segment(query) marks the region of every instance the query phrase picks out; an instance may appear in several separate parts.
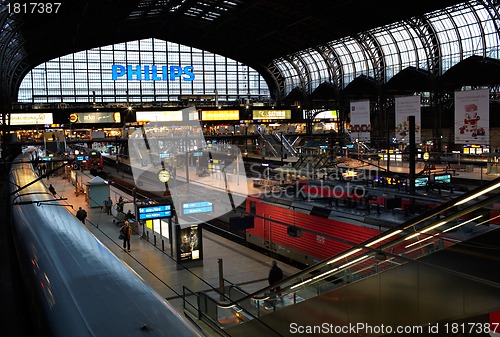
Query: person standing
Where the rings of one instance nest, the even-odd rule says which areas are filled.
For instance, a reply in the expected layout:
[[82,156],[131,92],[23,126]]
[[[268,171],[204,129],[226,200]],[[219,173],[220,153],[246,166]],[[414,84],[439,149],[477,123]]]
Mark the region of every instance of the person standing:
[[104,203],[105,210],[108,215],[112,215],[111,210],[113,203],[110,196],[109,198],[108,196],[108,200],[105,200]]
[[53,195],[55,197],[57,193],[55,189],[52,185],[51,183],[48,189]]
[[124,202],[124,200],[122,196],[120,196],[117,202],[117,212],[123,212]]
[[127,249],[129,253],[130,251],[130,241],[132,233],[132,229],[130,226],[128,221],[125,221],[123,226],[120,229],[120,235],[122,236],[123,240],[123,248],[124,250]]
[[79,209],[76,214],[76,217],[84,224],[85,224],[85,220],[87,216],[87,212],[81,207],[79,207]]
[[[276,260],[273,260],[271,269],[269,273],[268,280],[270,286],[275,285],[273,284],[277,283],[283,279],[283,274],[282,269],[278,267],[277,262]],[[271,292],[276,292],[276,293],[280,291],[280,287],[278,285],[277,287],[271,288]]]

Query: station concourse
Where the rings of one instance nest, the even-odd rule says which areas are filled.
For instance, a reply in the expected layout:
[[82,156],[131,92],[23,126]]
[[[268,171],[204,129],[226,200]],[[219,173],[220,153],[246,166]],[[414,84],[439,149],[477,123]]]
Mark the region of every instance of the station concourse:
[[[116,178],[108,192],[114,206],[108,215],[79,184],[58,173],[41,181],[56,190],[57,205],[74,215],[80,207],[87,211],[85,227],[105,246],[103,264],[115,262],[136,282],[136,275],[178,311],[200,324],[210,322],[219,337],[293,336],[304,332],[290,328],[289,322],[342,324],[357,321],[460,326],[475,322],[484,328],[487,321],[500,323],[500,279],[497,274],[500,225],[500,3],[496,1],[458,0],[421,0],[410,4],[394,1],[359,1],[133,0],[33,2],[0,0],[0,158],[1,218],[5,220],[0,233],[0,306],[10,309],[0,320],[1,332],[13,337],[35,335],[40,322],[68,322],[73,319],[90,323],[77,330],[84,336],[100,323],[89,319],[94,313],[87,299],[101,297],[91,281],[78,287],[64,279],[51,289],[50,282],[73,267],[72,261],[89,262],[88,256],[100,257],[95,250],[65,260],[49,253],[45,270],[38,272],[37,253],[66,249],[64,235],[76,228],[58,229],[51,220],[42,222],[50,230],[37,232],[37,214],[60,214],[34,198],[21,205],[12,184],[14,158],[28,146],[39,148],[41,155],[34,160],[40,176],[58,160],[72,162],[71,174],[98,175],[104,185]],[[124,199],[124,212],[135,211],[157,197],[136,199],[134,191],[148,184],[162,189],[161,202],[168,205],[178,191],[187,192],[183,204],[214,205],[208,213],[227,212],[219,218],[190,224],[181,221],[148,223],[134,221],[130,252],[124,250],[118,236],[124,215],[115,208],[119,198]],[[196,226],[203,234],[202,259],[192,265],[186,242],[184,263],[180,263],[182,237]],[[279,288],[270,288],[267,277],[274,259],[286,275]],[[237,230],[240,244],[229,239],[232,215],[249,217]],[[54,315],[51,290],[61,295],[58,302],[79,310]],[[215,188],[208,198],[189,178],[197,175]],[[155,178],[134,181],[133,168],[147,171]],[[436,335],[462,337],[473,334],[455,330]],[[235,195],[244,196],[244,206],[233,212]],[[217,302],[219,289],[231,299],[231,304]],[[85,230],[77,227],[88,240],[72,241],[97,243]],[[65,295],[80,290],[91,295],[81,297]],[[176,232],[168,240],[163,225]],[[47,232],[57,239],[36,240]],[[120,304],[115,311],[134,315]],[[197,310],[185,308],[194,297]],[[227,188],[235,176],[238,188]],[[482,330],[481,337],[500,336]],[[91,264],[84,273],[100,271]],[[66,273],[80,281],[77,271]],[[221,194],[230,201],[222,207]],[[225,171],[234,161],[238,167]],[[337,195],[335,188],[347,188]],[[139,335],[149,328],[143,325]]]
[[[162,252],[160,241],[155,247],[152,238],[148,241],[142,235],[142,228],[138,228],[140,233],[134,232],[131,242],[131,252],[127,252],[122,249],[122,241],[118,239],[120,226],[114,206],[111,215],[107,215],[101,208],[90,208],[86,202],[84,194],[76,195],[74,186],[68,180],[55,175],[48,180],[43,179],[44,183],[53,185],[61,199],[66,199],[59,201],[71,212],[75,214],[80,206],[89,213],[85,226],[109,249],[143,278],[145,282],[176,307],[181,313],[183,309],[182,296],[182,288],[186,287],[195,292],[213,292],[213,289],[220,289],[219,278],[219,258],[223,263],[223,276],[226,281],[225,286],[235,285],[251,293],[267,286],[267,279],[273,258],[226,239],[207,230],[203,230],[203,266],[188,268],[178,268],[178,262],[170,254],[169,244]],[[111,187],[111,194],[115,203],[121,195],[126,202],[124,211],[131,207],[132,196],[128,195],[121,191]],[[300,270],[285,263],[280,262],[280,266],[286,275],[292,275]]]

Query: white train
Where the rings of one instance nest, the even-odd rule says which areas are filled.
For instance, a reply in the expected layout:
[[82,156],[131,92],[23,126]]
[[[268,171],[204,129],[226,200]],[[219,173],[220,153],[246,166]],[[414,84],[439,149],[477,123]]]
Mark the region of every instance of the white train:
[[39,181],[16,192],[20,188],[32,182],[37,178],[30,163],[31,155],[27,152],[17,158],[11,169],[10,176],[12,211],[12,220],[17,251],[34,299],[40,331],[40,335],[49,336],[178,336],[202,336],[201,332],[172,308],[170,304],[144,283],[139,276],[122,262],[86,229],[72,214],[59,204],[47,190],[44,184]]

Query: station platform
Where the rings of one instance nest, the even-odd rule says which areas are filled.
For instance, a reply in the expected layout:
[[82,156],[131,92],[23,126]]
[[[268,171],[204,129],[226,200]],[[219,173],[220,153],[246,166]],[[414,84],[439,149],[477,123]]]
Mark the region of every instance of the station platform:
[[[203,265],[198,267],[181,268],[172,254],[168,243],[162,248],[161,243],[154,244],[151,238],[147,239],[139,234],[143,232],[140,226],[133,236],[131,242],[131,252],[127,252],[122,249],[122,241],[118,239],[120,224],[117,224],[116,209],[113,207],[113,215],[108,215],[99,207],[90,209],[84,194],[77,194],[75,187],[68,179],[64,179],[60,176],[54,176],[48,180],[44,178],[43,182],[48,186],[52,183],[63,203],[74,215],[80,206],[88,212],[88,217],[85,225],[106,247],[144,279],[159,295],[167,299],[179,312],[183,312],[183,304],[182,295],[184,286],[194,292],[203,292],[210,293],[215,297],[220,296],[213,290],[219,288],[219,259],[222,259],[223,274],[226,288],[232,284],[236,285],[248,293],[252,293],[267,286],[267,277],[274,258],[260,253],[203,229]],[[482,180],[490,180],[499,176],[495,174],[487,174],[478,167],[469,172],[460,172],[453,176],[478,182]],[[134,213],[131,196],[111,186],[111,197],[115,205],[119,195],[125,199],[124,213],[130,208]],[[285,275],[291,275],[297,273],[299,269],[281,262],[279,264]],[[393,172],[407,172],[409,168],[402,166],[391,166]],[[345,168],[358,166],[356,162],[352,161]],[[250,184],[248,184],[249,192],[254,192]],[[120,171],[120,176],[127,175]],[[271,161],[277,158],[266,158]]]
[[[500,177],[500,173],[494,172],[486,167],[479,165],[470,164],[466,165],[453,166],[449,167],[445,162],[441,164],[432,164],[433,168],[430,172],[437,174],[450,173],[455,181],[460,182],[469,183],[472,185],[480,185],[482,181],[488,181]],[[387,171],[387,163],[383,159],[377,162],[369,163],[365,161],[360,161],[354,158],[347,158],[338,163],[337,167],[341,169],[350,170],[363,170],[375,172],[379,172],[385,175]],[[391,174],[400,174],[404,175],[409,174],[410,171],[408,162],[402,161],[391,161],[389,167]],[[282,163],[280,158],[274,157],[261,157],[254,155],[248,155],[246,159],[251,160],[263,161],[279,165]],[[416,171],[417,173],[423,170],[425,166],[425,162],[416,162]],[[293,165],[297,160],[296,157],[283,160],[283,164]],[[302,172],[306,173],[308,169],[298,169],[298,173]]]
[[[205,292],[214,296],[220,296],[213,289],[219,289],[219,258],[221,261],[226,290],[229,285],[235,285],[247,292],[252,293],[269,285],[267,279],[273,258],[255,251],[203,229],[203,266],[188,268],[180,268],[174,256],[170,256],[170,244],[166,243],[163,251],[160,243],[155,246],[153,242],[141,236],[142,231],[139,224],[139,232],[134,232],[131,241],[131,251],[127,252],[122,249],[122,241],[118,237],[121,224],[117,223],[116,210],[113,206],[112,216],[107,214],[99,207],[90,209],[84,194],[77,195],[73,184],[60,176],[54,176],[48,180],[44,178],[43,182],[48,186],[52,184],[56,191],[61,203],[74,215],[80,206],[87,211],[88,215],[85,226],[113,253],[140,276],[161,296],[167,299],[179,313],[183,311],[183,304],[182,295],[184,286],[194,292]],[[114,204],[120,194],[126,202],[131,201],[132,197],[111,186],[111,196]],[[295,274],[300,269],[278,262],[285,276]],[[124,209],[125,213],[128,207],[132,207],[131,203],[126,203]]]

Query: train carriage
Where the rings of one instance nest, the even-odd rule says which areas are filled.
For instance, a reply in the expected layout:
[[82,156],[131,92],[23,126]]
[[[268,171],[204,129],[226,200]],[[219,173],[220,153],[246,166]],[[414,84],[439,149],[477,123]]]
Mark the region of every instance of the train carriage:
[[41,181],[32,182],[37,178],[29,162],[22,162],[31,159],[27,153],[24,157],[18,157],[12,167],[10,177],[13,230],[20,264],[25,272],[27,287],[31,292],[40,327],[39,336],[145,336],[182,336],[186,337],[201,336],[198,330],[189,322],[178,314],[168,302],[162,298],[96,238],[65,208],[60,206]]
[[318,208],[311,207],[298,203],[290,203],[289,205],[277,204],[258,197],[247,197],[247,212],[255,215],[253,228],[246,230],[246,240],[250,244],[275,253],[281,256],[304,265],[311,265],[342,252],[353,246],[375,236],[382,231],[375,226],[353,219],[338,217],[328,211],[320,212]]

